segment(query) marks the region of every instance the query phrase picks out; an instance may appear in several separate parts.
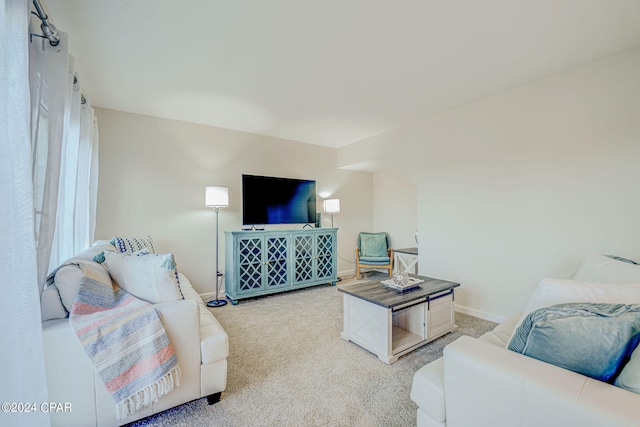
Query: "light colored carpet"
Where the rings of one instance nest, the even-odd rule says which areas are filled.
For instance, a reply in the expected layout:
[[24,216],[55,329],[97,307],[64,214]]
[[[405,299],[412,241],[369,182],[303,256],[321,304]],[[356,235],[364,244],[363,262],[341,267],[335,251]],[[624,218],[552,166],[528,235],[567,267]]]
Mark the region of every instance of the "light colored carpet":
[[[406,355],[393,364],[387,365],[365,350],[340,338],[342,327],[342,294],[335,287],[323,285],[316,287],[248,300],[242,300],[239,304],[210,309],[228,333],[230,342],[230,354],[228,360],[228,385],[219,403],[209,406],[205,399],[196,400],[132,424],[136,426],[348,426],[415,426],[417,407],[409,397],[413,374],[427,363],[441,356],[443,347],[461,335],[478,336],[495,327],[494,323],[458,313],[455,320],[460,329]],[[353,279],[338,284],[355,283]]]

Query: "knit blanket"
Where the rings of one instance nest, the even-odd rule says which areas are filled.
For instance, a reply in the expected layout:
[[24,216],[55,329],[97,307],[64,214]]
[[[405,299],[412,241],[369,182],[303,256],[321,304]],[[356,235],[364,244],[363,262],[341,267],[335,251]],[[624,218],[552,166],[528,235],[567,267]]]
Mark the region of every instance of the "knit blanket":
[[158,313],[152,305],[137,298],[113,283],[108,271],[101,265],[94,262],[75,259],[70,262],[80,266],[84,275],[70,314],[70,323],[100,377],[116,403],[116,418],[120,420],[153,403],[179,385],[180,377],[180,370],[174,350],[163,327]]

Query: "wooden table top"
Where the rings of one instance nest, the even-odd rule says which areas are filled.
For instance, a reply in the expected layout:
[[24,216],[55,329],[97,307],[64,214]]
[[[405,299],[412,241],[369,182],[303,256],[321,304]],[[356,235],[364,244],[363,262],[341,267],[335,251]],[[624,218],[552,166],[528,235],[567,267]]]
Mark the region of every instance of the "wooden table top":
[[416,275],[409,276],[424,280],[415,288],[405,291],[399,291],[388,288],[378,280],[342,286],[338,287],[338,291],[370,302],[386,308],[391,308],[430,296],[460,286],[460,284],[448,281]]

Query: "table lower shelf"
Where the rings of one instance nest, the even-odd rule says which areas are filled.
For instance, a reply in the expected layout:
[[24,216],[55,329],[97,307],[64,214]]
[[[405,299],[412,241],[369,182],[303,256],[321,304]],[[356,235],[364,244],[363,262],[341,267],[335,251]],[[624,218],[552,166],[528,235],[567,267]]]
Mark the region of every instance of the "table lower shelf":
[[392,354],[395,355],[401,353],[401,352],[425,341],[422,337],[407,330],[397,326],[393,326],[392,331]]

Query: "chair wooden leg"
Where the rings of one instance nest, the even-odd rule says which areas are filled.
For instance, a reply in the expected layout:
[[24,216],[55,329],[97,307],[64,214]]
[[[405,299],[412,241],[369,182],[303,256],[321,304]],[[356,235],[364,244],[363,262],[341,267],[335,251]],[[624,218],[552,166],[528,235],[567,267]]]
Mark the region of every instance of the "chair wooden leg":
[[361,279],[360,267],[359,264],[356,264],[356,279],[359,280]]

